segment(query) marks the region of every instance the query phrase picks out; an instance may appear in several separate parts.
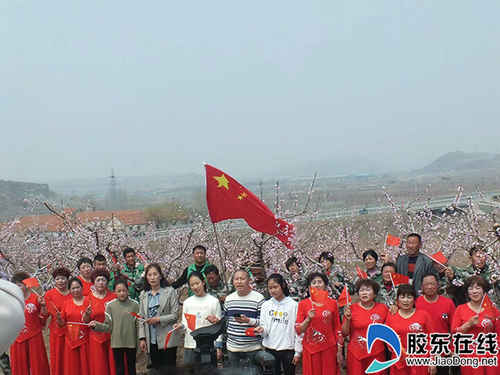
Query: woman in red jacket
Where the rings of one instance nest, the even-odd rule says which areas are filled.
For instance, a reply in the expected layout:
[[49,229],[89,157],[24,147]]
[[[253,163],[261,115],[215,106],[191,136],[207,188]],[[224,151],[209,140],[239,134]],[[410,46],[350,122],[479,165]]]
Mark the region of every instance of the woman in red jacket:
[[[499,311],[491,304],[484,303],[485,294],[489,288],[488,283],[480,276],[473,276],[466,280],[464,287],[468,294],[469,302],[458,306],[455,311],[451,326],[452,333],[473,334],[475,340],[480,333],[496,333],[499,329]],[[470,366],[461,366],[461,375],[497,375],[499,372],[498,367],[482,367],[474,368]],[[495,357],[495,355],[486,353],[481,355],[475,353],[468,355],[458,353],[462,357],[475,357],[479,358],[486,357]],[[471,346],[476,349],[475,345]]]
[[51,317],[51,320],[49,325],[50,333],[49,339],[50,345],[50,369],[51,375],[64,375],[63,369],[64,369],[63,361],[64,357],[65,333],[65,327],[60,327],[57,323],[57,313],[62,311],[66,300],[71,298],[68,287],[68,280],[70,276],[70,272],[67,268],[59,267],[52,272],[52,276],[55,281],[55,287],[47,291],[45,295],[45,299],[48,311]]
[[308,280],[309,287],[324,292],[324,296],[315,299],[309,298],[303,300],[299,303],[296,322],[297,332],[303,335],[303,375],[317,375],[336,374],[338,369],[337,364],[342,357],[342,339],[338,308],[336,301],[328,297],[327,289],[328,283],[327,277],[322,273],[314,272],[309,275]]
[[89,305],[82,293],[83,289],[83,285],[80,279],[72,277],[69,281],[69,289],[72,297],[66,301],[61,312],[56,314],[59,325],[66,327],[64,355],[64,374],[81,375],[89,375],[89,358],[88,354],[89,334],[89,328],[86,324],[90,321],[90,314],[91,310]]
[[37,295],[24,285],[23,281],[30,278],[29,274],[25,272],[16,272],[13,276],[11,281],[17,285],[23,293],[25,300],[25,307],[24,311],[25,319],[25,325],[13,344],[10,349],[12,375],[49,375],[49,366],[45,347],[43,339],[42,330],[48,316],[44,299]]
[[[408,333],[423,334],[428,334],[433,332],[432,317],[424,310],[419,310],[415,308],[415,303],[416,293],[412,285],[404,284],[398,287],[397,295],[396,302],[397,300],[398,311],[394,314],[388,313],[385,324],[391,327],[397,333],[400,338],[402,348],[402,352],[400,360],[390,368],[390,375],[435,375],[437,371],[436,366],[406,366]],[[424,357],[429,355],[426,352]]]
[[[112,351],[111,352],[110,341],[111,337],[110,333],[103,332],[99,332],[95,330],[90,330],[89,337],[89,349],[90,375],[98,375],[115,374],[115,369]],[[90,315],[90,319],[102,323],[105,319],[104,313],[106,303],[116,298],[115,293],[109,291],[107,287],[110,277],[109,271],[103,269],[97,269],[93,271],[91,278],[94,286],[91,290],[86,300],[90,306],[91,311]]]
[[[375,323],[383,323],[386,319],[388,312],[388,308],[383,304],[374,302],[379,290],[379,285],[374,281],[370,279],[361,279],[356,284],[356,288],[360,301],[350,306],[346,306],[344,310],[344,317],[342,325],[342,332],[345,337],[350,336],[350,340],[347,352],[347,367],[349,375],[364,375],[365,371],[374,359],[376,359],[381,362],[385,361],[384,345],[382,341],[376,341],[373,346],[370,353],[367,352],[366,333],[369,325]],[[386,374],[385,370],[377,374]]]

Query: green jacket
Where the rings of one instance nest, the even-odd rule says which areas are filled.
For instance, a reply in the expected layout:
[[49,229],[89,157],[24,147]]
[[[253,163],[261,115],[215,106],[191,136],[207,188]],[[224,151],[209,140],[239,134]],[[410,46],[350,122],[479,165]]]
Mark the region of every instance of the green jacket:
[[390,306],[395,304],[396,302],[397,288],[391,287],[388,291],[385,287],[383,283],[380,285],[380,289],[378,294],[375,300],[377,302],[385,304],[386,306],[390,308]]
[[[343,271],[340,267],[334,265],[330,271],[327,275],[329,282],[329,286],[332,292],[332,298],[337,299],[340,295],[346,284],[351,297],[354,292],[354,287],[352,283],[345,275]],[[340,283],[341,285],[336,288],[335,283]]]
[[[179,288],[188,282],[189,277],[192,272],[197,271],[201,273],[206,279],[205,271],[208,266],[211,265],[209,262],[204,262],[206,263],[202,266],[198,266],[194,263],[185,268],[183,272],[179,278],[170,285],[175,289]],[[189,287],[189,284],[188,287],[188,295],[192,297],[193,293]]]
[[[144,275],[144,265],[140,264],[136,264],[136,266],[134,269],[130,269],[126,264],[120,272],[122,274],[126,276],[129,287],[129,297],[137,302],[140,293],[144,288],[145,282]],[[108,286],[109,290],[114,290],[115,279],[119,277],[112,272]]]

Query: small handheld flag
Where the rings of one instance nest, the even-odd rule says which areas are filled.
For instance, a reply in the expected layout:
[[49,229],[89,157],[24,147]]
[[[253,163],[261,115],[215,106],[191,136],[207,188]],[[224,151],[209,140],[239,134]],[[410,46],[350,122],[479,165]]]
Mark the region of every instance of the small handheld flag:
[[386,241],[386,245],[389,246],[399,246],[401,243],[401,239],[398,237],[391,235],[392,234],[387,234]]
[[192,314],[184,313],[185,319],[186,319],[189,330],[194,331],[196,328],[196,315]]
[[34,277],[30,277],[32,278],[25,279],[21,282],[28,288],[35,288],[40,286],[38,279]]
[[367,273],[364,271],[358,266],[356,266],[356,270],[357,274],[360,279],[367,279],[368,277]]
[[341,294],[337,300],[339,307],[344,307],[342,306],[350,305],[352,298],[351,300],[347,286],[344,286],[344,288]]
[[431,259],[437,263],[445,267],[448,261],[448,260],[441,251],[439,251],[437,252],[431,256]]
[[321,304],[327,303],[326,302],[328,298],[328,291],[312,287],[310,287],[310,292],[311,300],[316,303]]
[[398,286],[404,284],[408,284],[409,282],[409,277],[398,273],[392,273],[391,276],[392,281],[394,286]]

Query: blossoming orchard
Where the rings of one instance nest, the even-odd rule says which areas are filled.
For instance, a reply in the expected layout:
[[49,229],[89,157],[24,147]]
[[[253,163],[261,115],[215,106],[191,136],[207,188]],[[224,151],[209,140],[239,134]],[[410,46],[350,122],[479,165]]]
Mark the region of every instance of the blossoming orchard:
[[293,249],[289,249],[275,237],[254,231],[241,221],[225,221],[217,224],[216,232],[208,217],[197,216],[189,226],[175,227],[159,232],[152,224],[142,231],[115,227],[110,222],[80,222],[53,203],[34,200],[28,203],[34,208],[46,207],[62,224],[62,230],[51,234],[41,225],[35,225],[20,231],[17,219],[2,224],[0,231],[1,271],[8,275],[19,269],[28,271],[37,277],[45,288],[51,287],[50,269],[63,265],[74,271],[79,257],[84,256],[94,257],[99,252],[111,262],[114,255],[121,262],[121,251],[126,245],[135,248],[144,263],[157,262],[161,264],[168,279],[175,279],[183,268],[192,261],[191,250],[196,243],[206,245],[208,258],[222,270],[227,279],[236,268],[254,265],[263,265],[267,274],[285,270],[284,262],[293,254],[310,271],[319,268],[318,255],[325,250],[334,255],[337,266],[342,268],[349,277],[355,278],[354,264],[362,261],[361,255],[368,247],[395,259],[404,247],[404,241],[397,247],[386,247],[385,238],[388,233],[404,239],[405,235],[414,232],[420,233],[423,240],[422,253],[431,254],[440,250],[452,264],[462,265],[472,245],[479,245],[485,249],[490,267],[494,267],[495,277],[500,274],[499,256],[500,248],[500,227],[493,211],[488,212],[479,206],[474,199],[465,197],[466,193],[459,185],[455,200],[450,201],[446,208],[437,212],[431,208],[432,196],[430,192],[404,204],[395,200],[385,191],[385,211],[366,215],[354,212],[335,218],[323,218],[321,206],[311,208],[310,201],[314,193],[314,181],[304,196],[304,202],[292,202],[281,199],[276,185],[275,214],[296,226]]

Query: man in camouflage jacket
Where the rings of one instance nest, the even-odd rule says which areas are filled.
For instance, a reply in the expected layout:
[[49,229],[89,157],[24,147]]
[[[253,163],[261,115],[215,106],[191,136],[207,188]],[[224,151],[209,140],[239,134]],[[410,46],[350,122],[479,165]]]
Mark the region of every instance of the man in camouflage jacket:
[[330,290],[331,290],[331,297],[335,299],[339,297],[343,290],[345,285],[347,285],[350,295],[354,294],[354,287],[351,281],[348,280],[340,266],[334,264],[334,258],[332,252],[323,252],[319,257],[319,261],[323,267],[323,271],[326,275],[328,277]]
[[205,274],[207,282],[207,293],[219,299],[222,308],[224,303],[227,296],[234,291],[231,285],[225,283],[220,277],[218,268],[214,265],[208,265],[205,270]]
[[290,294],[291,298],[298,302],[302,299],[306,298],[308,294],[308,288],[306,275],[308,271],[301,272],[301,268],[298,261],[296,257],[291,257],[286,261],[285,265],[288,271],[285,275],[285,280],[287,284]]
[[488,294],[493,303],[498,307],[500,307],[500,280],[490,265],[486,264],[486,254],[482,248],[475,246],[470,249],[469,253],[471,262],[471,264],[465,268],[451,267],[445,272],[448,279],[448,290],[456,305],[467,302],[467,292],[464,287],[465,281],[472,276],[478,275],[484,278],[493,287],[489,290]]

